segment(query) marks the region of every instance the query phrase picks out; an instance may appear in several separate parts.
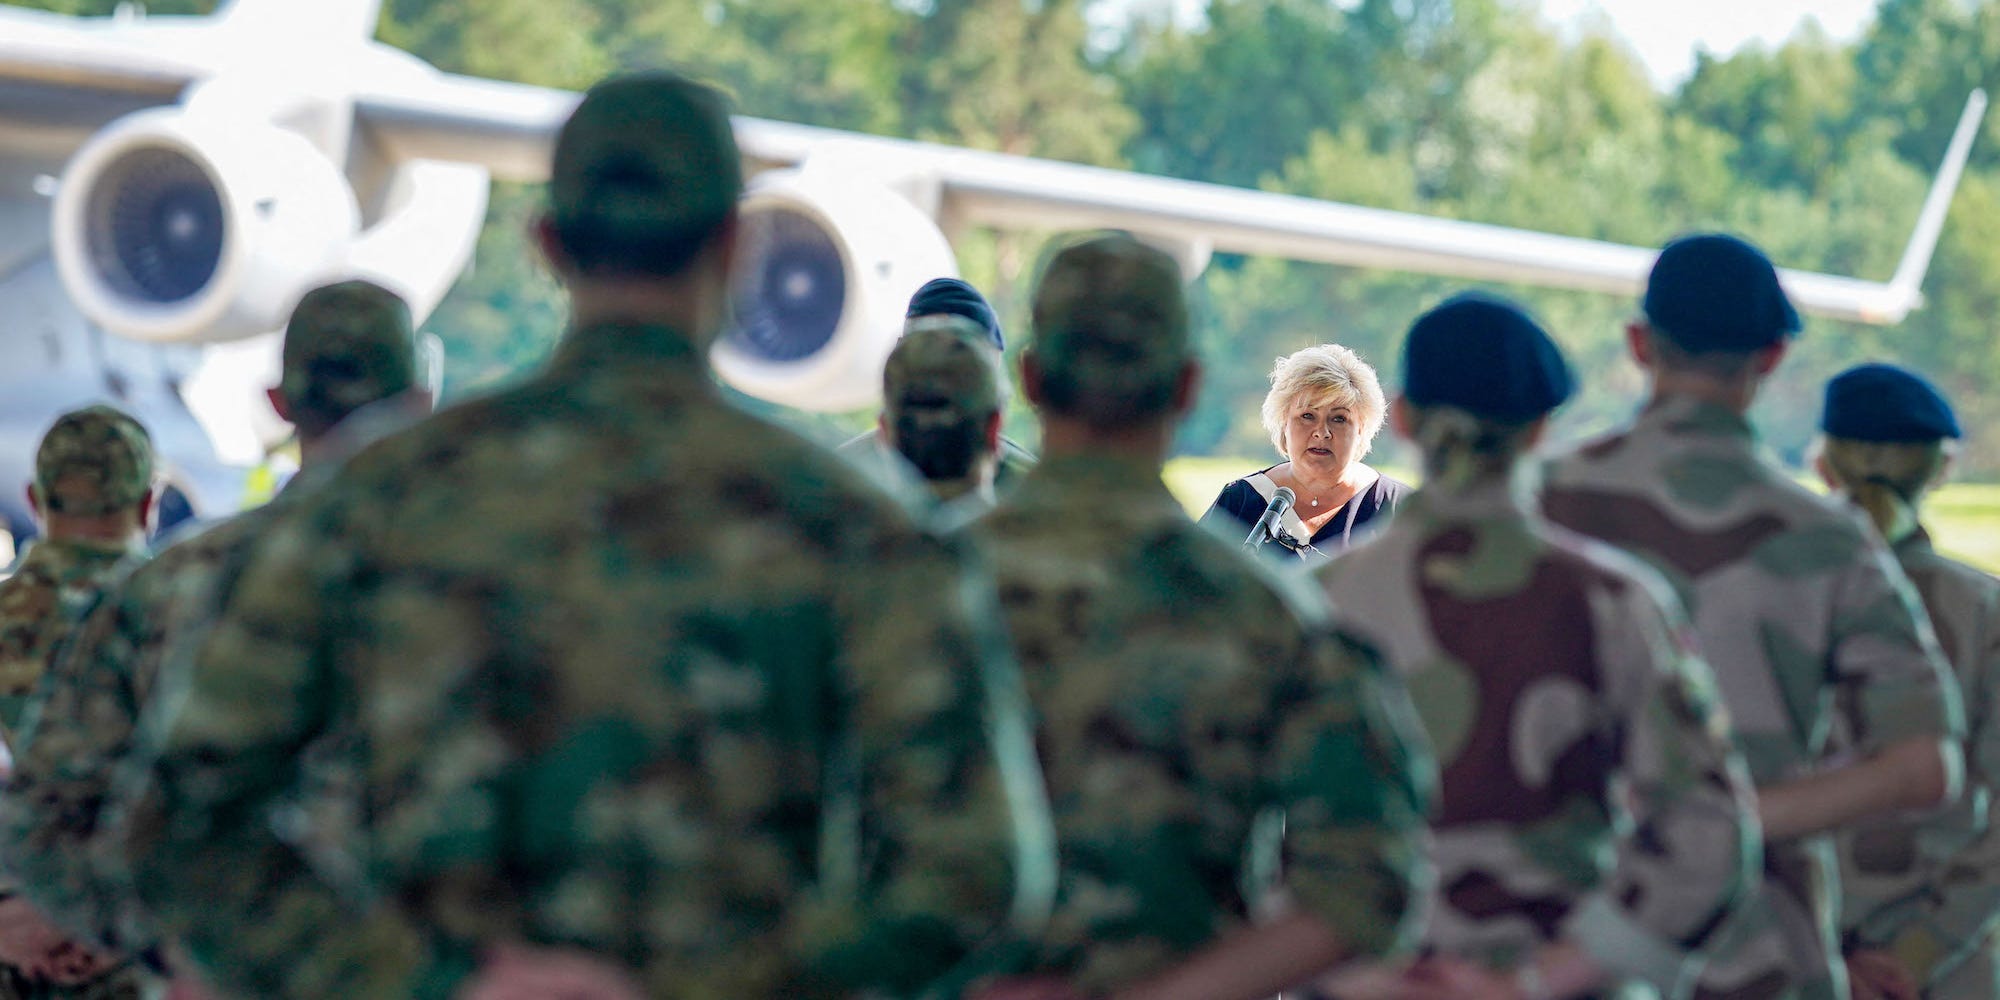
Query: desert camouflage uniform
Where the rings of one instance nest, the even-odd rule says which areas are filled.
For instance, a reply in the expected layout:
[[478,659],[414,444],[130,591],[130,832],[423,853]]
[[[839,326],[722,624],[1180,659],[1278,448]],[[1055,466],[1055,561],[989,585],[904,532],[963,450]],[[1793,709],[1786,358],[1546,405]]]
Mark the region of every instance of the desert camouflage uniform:
[[1896,543],[1892,549],[1920,595],[1964,695],[1968,725],[1966,794],[1950,811],[1920,824],[1887,824],[1841,836],[1845,924],[1854,943],[1891,949],[1916,975],[1934,1000],[2000,997],[2000,971],[1996,971],[1995,929],[2000,922],[2000,835],[1991,824],[1992,790],[2000,769],[2000,580],[1936,553],[1928,534],[1920,528]]
[[1413,942],[1415,903],[1430,889],[1422,817],[1436,778],[1401,685],[1370,655],[1329,629],[1325,602],[1299,581],[1279,582],[1189,520],[1150,464],[1105,458],[1047,458],[971,532],[990,545],[1003,608],[1040,722],[1039,742],[1054,807],[1062,866],[1060,902],[1040,963],[1095,991],[1153,973],[1245,923],[1270,879],[1282,836],[1284,885],[1294,901],[1325,919],[1359,955],[1381,955]]
[[[1543,508],[1556,523],[1625,548],[1664,573],[1689,611],[1752,776],[1760,787],[1803,777],[1836,754],[1865,754],[1907,738],[1956,736],[1963,726],[1958,698],[1909,583],[1864,521],[1799,487],[1757,454],[1753,430],[1739,414],[1689,397],[1671,397],[1649,406],[1630,429],[1586,445],[1550,465]],[[1835,998],[1846,993],[1837,947],[1837,863],[1824,836],[1766,845],[1763,886],[1716,949],[1702,982],[1701,996]]]
[[1731,743],[1709,669],[1698,657],[1678,603],[1657,576],[1607,547],[1545,524],[1506,483],[1485,483],[1456,496],[1422,490],[1404,503],[1395,522],[1315,574],[1350,627],[1406,676],[1443,771],[1440,808],[1434,815],[1441,894],[1424,939],[1428,948],[1506,967],[1559,937],[1574,941],[1615,976],[1647,981],[1671,997],[1692,986],[1692,960],[1754,883],[1759,846],[1752,785]]
[[[672,329],[607,324],[572,332],[541,376],[371,447],[269,529],[181,692],[161,691],[172,717],[150,797],[131,853],[143,898],[227,988],[267,996],[439,996],[463,977],[481,945],[512,938],[587,948],[629,968],[652,995],[709,998],[844,996],[857,981],[903,988],[930,978],[1012,917],[1031,927],[1045,907],[1054,865],[1023,699],[1002,639],[978,630],[981,589],[943,544],[912,529],[904,512],[815,447],[721,403],[702,354]],[[354,802],[341,802],[341,778],[359,779]]]

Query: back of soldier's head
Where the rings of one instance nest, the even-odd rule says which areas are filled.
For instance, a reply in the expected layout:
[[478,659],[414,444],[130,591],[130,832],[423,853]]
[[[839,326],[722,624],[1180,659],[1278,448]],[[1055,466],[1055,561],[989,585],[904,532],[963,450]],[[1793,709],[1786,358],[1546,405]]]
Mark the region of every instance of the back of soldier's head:
[[1412,325],[1402,348],[1403,399],[1408,408],[1411,433],[1424,452],[1427,477],[1438,484],[1467,483],[1510,468],[1532,437],[1532,428],[1574,393],[1574,378],[1554,340],[1528,312],[1510,300],[1481,293],[1456,295],[1421,315]]
[[549,188],[549,218],[565,256],[581,275],[609,277],[660,277],[678,275],[708,248],[732,217],[743,186],[742,167],[724,97],[714,89],[665,71],[616,76],[590,89],[557,136]]
[[1787,340],[1801,329],[1800,319],[1780,283],[1776,268],[1761,250],[1737,237],[1710,233],[1680,237],[1665,246],[1650,272],[1642,306],[1647,322],[1663,348],[1663,361],[1676,367],[1690,367],[1727,375],[1742,366],[1751,355]]
[[1041,374],[1041,404],[1053,413],[1102,428],[1122,428],[1157,420],[1170,415],[1183,374],[1194,357],[1187,305],[1179,266],[1168,254],[1123,235],[1109,235],[1068,246],[1051,258],[1037,288],[1033,306],[1033,358]]
[[978,461],[993,454],[988,429],[1002,406],[1004,377],[999,355],[982,326],[960,315],[933,314],[912,321],[888,358],[884,371],[884,416],[896,449],[930,481],[962,480],[972,474]]
[[154,456],[150,435],[134,418],[110,406],[97,405],[63,414],[44,435],[36,453],[35,491],[44,513],[76,517],[98,517],[136,509],[153,488]]
[[294,310],[284,335],[280,392],[286,402],[287,413],[302,436],[319,437],[361,407],[407,392],[421,384],[416,341],[409,307],[399,296],[366,280],[350,280],[310,291]]

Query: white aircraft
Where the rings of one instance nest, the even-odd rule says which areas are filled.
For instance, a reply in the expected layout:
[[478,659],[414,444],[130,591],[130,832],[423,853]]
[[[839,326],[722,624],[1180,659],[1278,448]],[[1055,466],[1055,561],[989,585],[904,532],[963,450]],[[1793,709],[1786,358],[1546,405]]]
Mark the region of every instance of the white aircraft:
[[[155,432],[171,479],[196,510],[226,510],[271,423],[260,392],[274,377],[275,336],[296,299],[319,282],[363,274],[402,292],[423,318],[467,265],[483,218],[488,179],[545,180],[552,138],[577,94],[444,74],[371,38],[381,0],[225,0],[213,16],[73,18],[0,5],[0,358],[0,503],[27,481],[33,443],[58,411],[102,399],[127,407]],[[755,176],[744,204],[748,254],[737,294],[738,327],[713,352],[721,376],[750,394],[803,408],[840,411],[870,404],[908,297],[923,280],[957,271],[947,235],[973,224],[1058,230],[1121,228],[1175,249],[1192,275],[1217,251],[1629,294],[1638,291],[1656,250],[749,118],[737,119],[738,142]],[[1894,324],[1921,302],[1920,286],[1986,104],[1973,94],[1899,266],[1887,283],[1787,270],[1784,281],[1804,311],[1849,320]],[[0,509],[22,530],[22,510]]]

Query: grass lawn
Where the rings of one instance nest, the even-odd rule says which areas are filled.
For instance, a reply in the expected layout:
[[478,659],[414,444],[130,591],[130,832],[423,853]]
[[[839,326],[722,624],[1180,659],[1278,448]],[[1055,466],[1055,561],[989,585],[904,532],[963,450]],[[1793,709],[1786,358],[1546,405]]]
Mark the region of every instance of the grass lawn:
[[[1990,572],[2000,573],[2000,484],[1974,483],[1953,483],[1944,487],[1926,503],[1926,520],[1941,551],[1974,564]],[[1200,516],[1225,483],[1273,463],[1274,458],[1181,457],[1168,463],[1165,473],[1166,484],[1193,516]],[[1385,469],[1389,474],[1406,481],[1416,481],[1410,470]]]

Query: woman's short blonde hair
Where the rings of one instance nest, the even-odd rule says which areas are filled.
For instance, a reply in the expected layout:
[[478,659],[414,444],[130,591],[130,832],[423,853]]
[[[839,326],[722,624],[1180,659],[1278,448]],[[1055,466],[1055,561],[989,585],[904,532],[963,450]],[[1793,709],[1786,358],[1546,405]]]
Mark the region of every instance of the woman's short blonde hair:
[[1279,453],[1286,456],[1285,437],[1290,409],[1302,400],[1340,405],[1354,410],[1361,423],[1362,449],[1356,460],[1364,456],[1383,422],[1387,404],[1375,369],[1349,349],[1332,343],[1309,347],[1276,360],[1270,375],[1271,387],[1262,405],[1262,423]]

